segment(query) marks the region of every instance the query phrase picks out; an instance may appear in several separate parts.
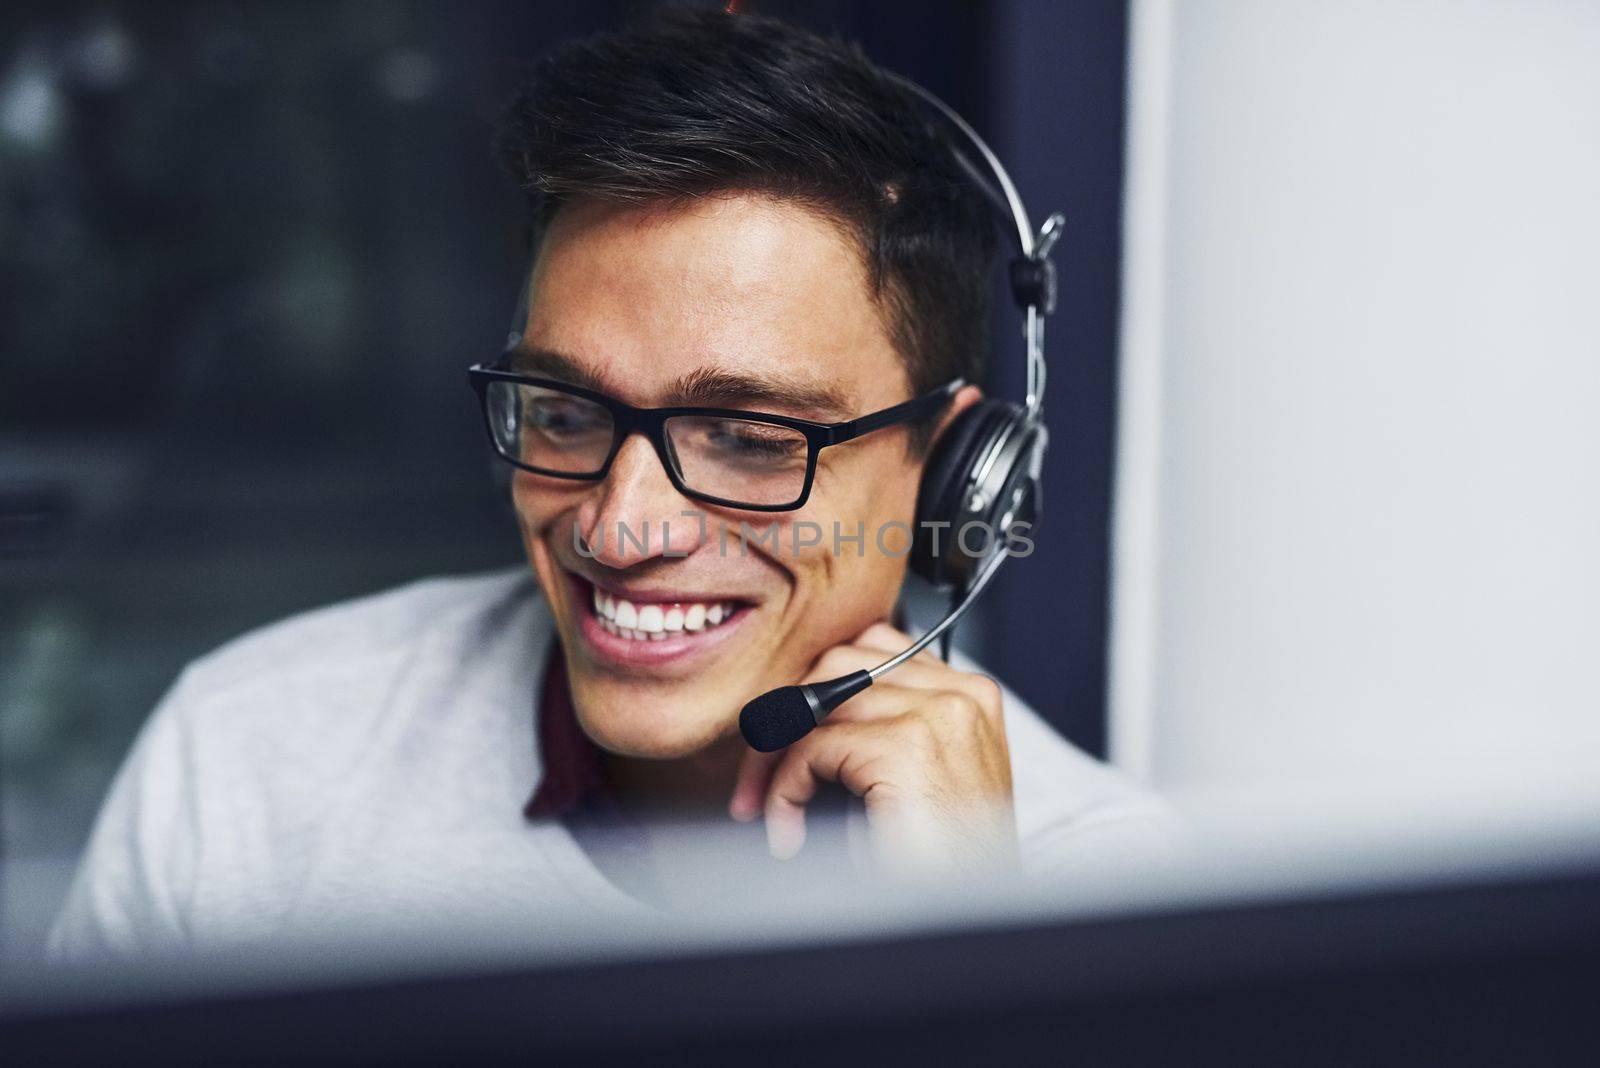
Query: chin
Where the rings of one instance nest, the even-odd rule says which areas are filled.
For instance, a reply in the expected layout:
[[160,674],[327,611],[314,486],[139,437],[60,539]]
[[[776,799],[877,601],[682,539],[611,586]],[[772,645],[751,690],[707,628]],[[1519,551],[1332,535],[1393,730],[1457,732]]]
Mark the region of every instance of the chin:
[[642,693],[636,687],[588,686],[574,679],[573,698],[577,718],[585,733],[602,749],[619,756],[644,759],[671,760],[692,756],[737,731],[737,716],[744,700],[728,694],[663,695]]

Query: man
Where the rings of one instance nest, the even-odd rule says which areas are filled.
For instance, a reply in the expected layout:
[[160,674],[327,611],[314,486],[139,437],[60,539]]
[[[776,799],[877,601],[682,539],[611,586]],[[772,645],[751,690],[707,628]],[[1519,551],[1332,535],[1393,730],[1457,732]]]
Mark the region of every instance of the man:
[[[424,583],[297,617],[244,638],[188,667],[145,728],[104,809],[52,942],[59,955],[223,945],[362,920],[401,930],[490,914],[549,924],[609,909],[670,906],[704,892],[703,852],[682,848],[682,821],[753,830],[719,836],[720,882],[752,886],[806,855],[806,811],[829,783],[853,796],[868,833],[859,863],[890,878],[1073,869],[1160,841],[1160,809],[1068,745],[992,680],[922,654],[843,706],[809,736],[776,755],[754,754],[735,728],[742,704],[767,689],[873,667],[910,644],[891,620],[906,569],[904,546],[880,533],[911,522],[928,449],[977,394],[986,290],[994,243],[992,215],[906,93],[851,48],[767,19],[702,13],[673,15],[563,49],[545,61],[509,115],[502,154],[529,198],[534,260],[510,348],[477,382],[496,448],[517,466],[510,489],[531,571]],[[794,422],[839,423],[917,400],[903,419],[833,447],[813,450]],[[645,411],[669,407],[738,410],[758,418],[700,414],[664,422]],[[802,529],[867,534],[862,544],[794,537]]]

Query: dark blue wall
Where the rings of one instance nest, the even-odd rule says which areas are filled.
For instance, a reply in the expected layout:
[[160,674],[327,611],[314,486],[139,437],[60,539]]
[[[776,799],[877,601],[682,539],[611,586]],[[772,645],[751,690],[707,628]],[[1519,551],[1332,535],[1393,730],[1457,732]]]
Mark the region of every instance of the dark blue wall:
[[[1059,309],[1047,324],[1049,371],[1047,418],[1052,439],[1045,472],[1046,510],[1035,556],[1015,564],[993,599],[996,640],[989,643],[988,661],[997,672],[1081,747],[1104,754],[1111,474],[1114,448],[1124,143],[1127,10],[1124,2],[1058,3],[1036,0],[998,5],[994,34],[993,111],[999,147],[1037,223],[1052,210],[1063,210],[1068,226],[1055,254],[1060,283]],[[996,366],[1006,395],[1021,395],[1021,360],[1011,359]]]

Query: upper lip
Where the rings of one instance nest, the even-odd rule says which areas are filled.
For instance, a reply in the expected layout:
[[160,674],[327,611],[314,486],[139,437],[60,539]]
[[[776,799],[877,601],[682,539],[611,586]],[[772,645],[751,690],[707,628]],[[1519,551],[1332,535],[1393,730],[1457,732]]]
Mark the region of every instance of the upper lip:
[[711,593],[678,589],[647,588],[635,588],[597,580],[587,575],[571,572],[577,577],[611,596],[623,599],[635,604],[662,603],[723,603],[733,601],[748,603],[750,599],[738,595]]

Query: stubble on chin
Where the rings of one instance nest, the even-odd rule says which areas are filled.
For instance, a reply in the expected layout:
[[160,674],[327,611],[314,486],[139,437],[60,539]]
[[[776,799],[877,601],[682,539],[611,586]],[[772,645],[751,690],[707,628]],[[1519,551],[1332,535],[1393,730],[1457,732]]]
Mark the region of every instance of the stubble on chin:
[[613,756],[645,760],[682,760],[713,752],[727,745],[730,739],[737,736],[737,707],[726,717],[707,721],[679,730],[662,730],[660,721],[651,719],[662,713],[655,709],[631,709],[625,713],[596,706],[602,699],[595,695],[580,697],[574,694],[574,706],[579,725],[596,745]]

